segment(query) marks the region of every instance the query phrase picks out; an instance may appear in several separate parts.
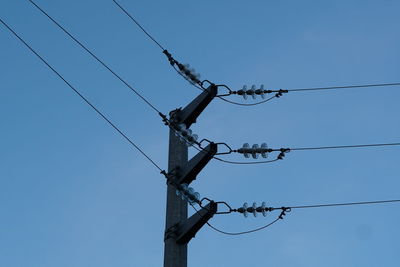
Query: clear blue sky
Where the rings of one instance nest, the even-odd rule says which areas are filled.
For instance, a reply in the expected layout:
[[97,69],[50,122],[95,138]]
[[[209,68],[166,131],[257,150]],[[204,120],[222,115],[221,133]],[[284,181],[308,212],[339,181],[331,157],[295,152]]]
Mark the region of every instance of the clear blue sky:
[[[102,120],[1,25],[0,30],[0,266],[14,267],[161,266],[163,257],[163,237],[165,217],[165,180],[154,167]],[[400,1],[337,1],[119,1],[180,61],[190,63],[206,78],[238,89],[244,84],[265,84],[269,89],[391,82],[400,82]],[[264,231],[237,237],[224,236],[205,226],[189,244],[189,266],[326,266],[399,266],[400,204],[300,210],[293,211],[283,220]],[[269,103],[251,108],[233,106],[219,100],[214,100],[192,128],[200,137],[227,143],[239,148],[244,142],[257,143],[267,142],[271,147],[289,147],[392,142],[399,142],[400,89],[393,87],[324,92],[291,93]],[[211,162],[192,185],[204,196],[227,201],[237,208],[245,202],[266,201],[270,206],[295,205],[399,198],[399,147],[328,151],[292,152],[282,161],[270,165],[240,166]],[[167,165],[168,129],[161,123],[160,118],[119,81],[97,63],[27,1],[1,0],[0,17],[6,21],[72,83],[165,169]],[[36,1],[40,5],[165,113],[189,102],[199,93],[172,70],[161,51],[109,0],[67,1]],[[211,223],[227,231],[247,230],[269,223],[274,217],[244,218],[237,214],[215,216]],[[225,159],[243,160],[234,154]]]

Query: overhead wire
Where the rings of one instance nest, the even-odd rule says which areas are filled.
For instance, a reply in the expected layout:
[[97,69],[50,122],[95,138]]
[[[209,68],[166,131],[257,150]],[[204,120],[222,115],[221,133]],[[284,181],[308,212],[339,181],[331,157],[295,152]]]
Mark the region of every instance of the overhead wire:
[[286,90],[290,92],[309,91],[328,90],[345,89],[358,88],[377,87],[395,86],[399,86],[400,84],[400,83],[382,83],[378,84],[374,84],[354,85],[336,86],[328,87],[324,87],[304,88],[298,88],[288,89]]
[[104,67],[109,71],[118,79],[140,98],[149,106],[155,111],[159,114],[162,114],[158,108],[157,108],[148,100],[132,86],[127,82],[118,74],[112,69],[102,60],[97,56],[81,42],[76,38],[64,27],[60,24],[51,16],[32,0],[27,0],[32,4],[43,14],[49,19],[59,28],[88,53],[97,61]]
[[[323,87],[299,88],[285,89],[286,93],[289,92],[312,91],[323,90],[329,90],[346,89],[357,88],[378,87],[395,86],[399,86],[400,83],[379,83],[375,84],[351,85],[339,86]],[[164,51],[166,51],[166,49],[147,31],[144,28],[138,21],[138,20],[134,18],[132,14],[131,14],[120,4],[115,0],[112,0],[138,27],[157,45]],[[271,97],[265,100],[260,101],[255,103],[241,103],[229,100],[221,96],[217,96],[222,100],[229,103],[241,106],[253,106],[261,104],[268,102],[276,97],[276,96]],[[198,89],[205,90],[199,86],[191,81],[186,77],[173,65],[172,65],[177,72],[179,74],[192,85]]]
[[305,205],[293,206],[289,206],[290,209],[299,209],[312,208],[331,207],[345,206],[364,205],[383,204],[387,203],[391,203],[400,202],[400,199],[395,199],[391,200],[387,200],[369,201],[356,202],[338,203],[323,204]]
[[[114,0],[112,0],[136,25],[161,49],[161,50],[166,51],[166,50],[149,32],[145,30],[143,26],[138,22],[139,21],[132,16],[118,1]],[[261,104],[269,101],[276,97],[274,96],[272,97],[262,101],[255,103],[241,103],[229,100],[221,96],[217,96],[217,97],[226,102],[232,104],[242,106],[253,106]],[[176,72],[181,76],[193,86],[200,90],[205,90],[205,89],[196,84],[183,75],[174,65],[172,65]]]
[[[274,220],[266,225],[251,230],[240,232],[228,232],[220,229],[207,222],[207,225],[214,230],[220,233],[227,235],[233,235],[231,236],[247,234],[259,231],[264,229],[272,225],[285,216],[287,211],[288,212],[294,209],[318,208],[329,207],[349,206],[362,205],[367,205],[384,204],[391,203],[400,202],[400,199],[394,199],[392,200],[384,200],[372,201],[352,202],[338,203],[322,204],[306,205],[292,206],[288,206],[273,208],[265,208],[270,212],[276,210],[281,210],[281,214]],[[231,212],[239,212],[238,209],[231,209],[231,211],[224,214],[228,214]],[[197,211],[197,209],[191,204],[193,208]]]
[[0,22],[20,41],[35,55],[67,85],[87,104],[99,115],[113,128],[133,146],[137,150],[155,166],[158,170],[163,171],[159,165],[153,160],[137,145],[124,133],[108,118],[97,108],[70,83],[53,67],[21,37],[4,21],[0,17]]
[[[163,117],[162,112],[157,108],[132,86],[126,81],[116,72],[110,67],[93,52],[86,46],[74,36],[64,27],[42,8],[32,0],[27,0],[50,20],[74,41],[90,55],[104,67],[109,71],[119,80],[139,97],[148,105],[160,115]],[[234,164],[258,164],[256,163],[250,163],[227,161],[214,157],[218,160],[222,162]],[[178,74],[182,76],[196,87],[201,90],[206,90],[195,84],[184,76],[174,67]],[[179,135],[180,135],[178,131],[176,131],[173,127],[169,127]],[[199,151],[203,150],[196,148],[198,147],[192,146]],[[186,142],[184,138],[182,139]],[[147,32],[144,33],[148,34]]]
[[400,144],[399,142],[395,142],[397,143],[387,143],[369,144],[349,145],[328,146],[312,147],[304,147],[294,148],[290,148],[291,151],[295,151],[314,150],[318,150],[335,149],[339,149],[356,148],[375,147],[394,146],[399,146]]
[[234,236],[240,235],[247,234],[259,231],[269,227],[281,219],[279,217],[277,218],[271,222],[265,225],[255,229],[239,232],[229,232],[221,230],[207,222],[207,225],[212,229],[222,234]]
[[165,50],[163,46],[151,35],[147,32],[135,18],[125,9],[115,0],[112,0],[130,19],[151,39],[151,40],[163,50]]
[[[54,23],[72,39],[101,64],[129,88],[147,104],[160,115],[164,118],[162,113],[152,104],[135,89],[119,75],[113,70],[103,61],[91,51],[81,42],[76,38],[53,18],[32,0],[27,0],[30,2],[40,11]],[[393,83],[391,84],[383,84],[357,85],[337,87],[306,88],[290,89],[291,91],[310,90],[326,90],[344,88],[362,87],[375,86],[391,86],[400,84],[400,83]],[[359,147],[391,145],[399,145],[399,143],[394,144],[382,144],[360,145],[343,146],[321,147],[296,148],[290,149],[294,151],[297,150],[312,150],[323,149],[344,148]],[[158,44],[160,48],[164,48],[138,23],[139,22],[132,17],[117,1],[113,0],[138,26],[154,41]],[[258,162],[236,162],[224,160],[217,157],[213,158],[222,162],[234,164],[254,164],[271,163],[277,160],[262,161]],[[191,81],[187,78],[178,70],[177,70],[174,65],[174,69],[194,86],[201,90],[206,90],[198,86]],[[258,103],[246,104],[238,103],[240,105],[254,105]],[[274,96],[262,102],[266,102],[277,96]],[[233,102],[228,100],[221,98],[228,102]],[[197,150],[201,151],[200,149]]]

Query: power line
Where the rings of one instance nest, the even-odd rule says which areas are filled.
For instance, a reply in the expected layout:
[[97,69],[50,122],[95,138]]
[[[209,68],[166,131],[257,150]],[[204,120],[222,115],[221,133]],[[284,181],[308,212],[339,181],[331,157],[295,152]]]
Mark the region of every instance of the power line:
[[[32,0],[27,0],[30,2],[41,12],[53,22],[57,26],[73,40],[79,45],[96,60],[116,77],[125,85],[129,88],[146,103],[154,110],[164,119],[169,122],[163,114],[152,104],[136,90],[118,74],[113,70],[103,61],[90,50],[80,41],[75,37],[51,16]],[[169,128],[179,135],[181,134],[177,131],[172,127]],[[139,24],[138,26],[147,34],[148,34]],[[189,144],[185,138],[181,136],[185,142],[189,145]],[[181,74],[177,69],[176,71],[186,79],[188,79]],[[149,36],[153,41],[154,39],[150,35]],[[117,2],[114,2],[118,5],[122,8]],[[204,90],[203,88],[199,87],[199,89]],[[137,21],[132,18],[137,24]],[[201,151],[201,150],[194,147],[198,150]],[[187,81],[191,82],[190,80]],[[195,84],[192,85],[196,86]]]
[[347,145],[331,146],[311,147],[310,147],[290,148],[291,151],[296,151],[313,150],[317,150],[336,149],[340,149],[355,148],[374,147],[394,146],[399,146],[400,144],[400,143],[381,143],[379,144],[369,144],[351,145]]
[[[348,206],[363,205],[367,205],[384,204],[391,203],[400,202],[400,199],[394,199],[390,200],[366,201],[359,202],[355,202],[333,203],[324,204],[302,205],[293,206],[271,207],[267,207],[264,201],[262,205],[257,207],[256,203],[254,201],[253,206],[248,206],[246,202],[242,207],[237,209],[233,209],[227,204],[230,210],[224,213],[227,214],[234,212],[243,213],[246,218],[248,213],[253,213],[255,217],[257,213],[262,213],[265,217],[267,212],[271,212],[277,210],[281,210],[282,212],[280,217],[285,216],[285,212],[289,212],[293,209],[317,208],[328,207]],[[222,202],[225,203],[227,202]]]
[[[108,70],[125,85],[129,88],[146,103],[154,110],[163,117],[163,114],[152,104],[136,90],[118,74],[113,70],[102,60],[97,56],[88,48],[80,41],[75,37],[64,27],[32,0],[27,0],[31,3],[41,12],[53,22],[57,26],[73,40],[80,46],[96,60]],[[222,162],[234,164],[255,164],[257,163],[236,162],[230,161],[226,161],[218,158],[214,158]],[[177,72],[177,73],[181,75],[193,85],[201,90],[206,90],[200,87],[199,87],[184,76],[176,69],[174,68]],[[115,1],[113,0],[125,13],[127,11]],[[151,39],[154,40],[139,24],[137,25],[147,34],[148,34]],[[134,18],[130,16],[136,23],[138,22]],[[173,129],[176,133],[178,132],[171,127],[169,128]],[[237,103],[241,105],[246,105],[244,104]],[[230,102],[232,101],[226,100],[224,100]],[[194,147],[198,150],[201,151],[201,150]],[[269,99],[265,100],[268,101]],[[264,163],[266,162],[261,162]]]
[[230,235],[233,236],[247,234],[259,231],[269,227],[275,223],[279,220],[281,219],[279,217],[275,219],[275,220],[268,224],[258,228],[246,231],[240,232],[230,232],[224,231],[219,229],[207,222],[207,225],[212,229],[218,232],[226,235]]
[[125,85],[130,89],[149,106],[160,115],[162,114],[159,109],[158,109],[151,103],[140,93],[135,89],[119,75],[113,70],[102,60],[98,57],[91,51],[81,42],[76,38],[67,30],[61,25],[52,17],[33,1],[31,0],[27,0],[31,3],[41,12],[63,31],[73,40],[79,45],[97,61],[102,65],[109,71]]
[[[400,83],[380,83],[378,84],[351,85],[338,86],[326,87],[300,88],[286,89],[285,93],[291,92],[310,91],[332,90],[345,89],[363,88],[372,87],[378,87],[399,86]],[[134,22],[148,37],[164,51],[166,51],[154,37],[148,33],[140,23],[124,8],[115,0],[112,1]],[[271,97],[265,100],[254,103],[246,104],[248,103],[241,103],[229,100],[221,96],[217,96],[222,100],[228,103],[241,106],[253,106],[265,103],[271,100],[277,96]],[[198,89],[205,90],[202,88],[191,81],[186,77],[178,70],[177,70],[173,64],[172,65],[177,72],[179,74],[183,77],[192,85]]]
[[[270,211],[269,212],[276,210],[281,210],[281,214],[275,220],[268,224],[264,226],[251,230],[240,232],[227,232],[219,229],[215,227],[209,223],[207,223],[209,227],[218,232],[227,235],[238,235],[247,234],[259,231],[264,229],[272,225],[285,216],[286,212],[290,212],[293,209],[318,208],[327,207],[350,206],[359,205],[367,205],[382,204],[389,203],[400,202],[400,199],[394,199],[396,200],[391,200],[369,201],[357,202],[339,203],[323,204],[309,205],[281,207],[277,208],[267,207],[257,207],[259,208],[250,207],[238,209],[232,209],[227,213],[234,212],[241,212],[239,213],[247,212],[251,213],[256,212]],[[192,206],[197,212],[197,209],[192,205]]]
[[[163,52],[167,51],[149,32],[145,30],[143,26],[139,23],[137,19],[136,19],[123,7],[115,0],[111,0],[135,23],[135,24],[159,47],[163,50]],[[241,103],[229,100],[221,96],[217,97],[228,103],[241,106],[253,106],[261,104],[269,101],[273,99],[274,97],[255,103],[248,104],[246,103]],[[190,80],[186,77],[176,68],[174,64],[172,64],[173,67],[175,71],[193,86],[200,90],[205,90],[205,89],[199,86]]]
[[226,163],[240,165],[246,165],[259,164],[272,163],[277,161],[280,159],[269,160],[263,161],[251,162],[247,162],[231,161],[225,160],[214,156],[213,158],[219,161]]
[[370,201],[356,202],[340,203],[322,204],[306,205],[296,206],[292,206],[288,207],[291,209],[295,209],[314,208],[328,207],[345,206],[363,205],[382,204],[387,203],[391,203],[400,202],[400,199],[395,199],[393,200],[388,200]]
[[[368,144],[349,145],[327,146],[311,147],[289,148],[282,148],[276,149],[268,148],[266,143],[263,143],[259,148],[258,144],[254,144],[252,148],[248,143],[244,144],[242,148],[234,150],[232,149],[228,152],[223,154],[238,153],[243,154],[247,159],[251,155],[255,160],[261,154],[265,159],[271,152],[280,152],[275,160],[262,161],[254,162],[250,162],[247,164],[255,164],[268,163],[273,162],[277,160],[281,160],[287,155],[285,154],[294,151],[320,150],[337,149],[362,148],[377,147],[400,146],[399,142],[395,143],[390,143]],[[217,160],[225,161],[221,159]],[[244,162],[239,164],[245,164]]]
[[125,134],[98,109],[71,84],[56,70],[41,56],[7,24],[0,18],[0,22],[16,37],[34,54],[46,65],[79,96],[83,100],[107,122],[111,126],[122,136],[135,148],[146,158],[159,170],[162,172],[163,170],[137,145]]
[[327,90],[345,89],[358,88],[377,87],[397,86],[399,86],[400,84],[400,83],[382,83],[380,84],[375,84],[355,85],[349,85],[341,86],[325,87],[305,88],[299,88],[291,89],[287,89],[287,91],[291,92],[308,91]]
[[117,1],[113,0],[114,3],[130,18],[145,34],[157,45],[163,50],[165,50],[163,46],[151,35],[147,32],[135,18],[120,5]]

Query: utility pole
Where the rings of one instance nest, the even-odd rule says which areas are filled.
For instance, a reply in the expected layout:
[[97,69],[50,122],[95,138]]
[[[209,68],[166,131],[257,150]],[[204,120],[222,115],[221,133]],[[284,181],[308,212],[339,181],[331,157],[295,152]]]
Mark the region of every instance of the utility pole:
[[[164,267],[187,267],[187,244],[180,244],[176,243],[175,238],[168,233],[172,233],[179,223],[187,219],[188,210],[187,209],[188,205],[186,201],[181,199],[181,197],[176,194],[176,188],[172,185],[168,183],[167,186],[167,195],[166,218],[165,240],[164,241],[165,245],[164,250]],[[170,129],[169,138],[169,155],[168,170],[170,174],[175,169],[185,165],[188,161],[188,148],[184,141],[181,141],[179,137],[175,135],[174,129]]]
[[[167,182],[166,225],[164,239],[164,267],[187,267],[187,245],[189,242],[201,228],[217,211],[217,203],[212,201],[188,218],[188,202],[182,198],[182,194],[177,194],[177,189],[182,188],[182,185],[189,185],[217,152],[217,144],[211,143],[191,159],[188,162],[188,143],[184,139],[189,133],[188,129],[196,120],[201,113],[217,94],[217,86],[213,85],[206,89],[183,109],[180,108],[170,112],[170,119],[168,123],[170,125],[169,140],[169,156]],[[179,135],[180,130],[186,133]]]

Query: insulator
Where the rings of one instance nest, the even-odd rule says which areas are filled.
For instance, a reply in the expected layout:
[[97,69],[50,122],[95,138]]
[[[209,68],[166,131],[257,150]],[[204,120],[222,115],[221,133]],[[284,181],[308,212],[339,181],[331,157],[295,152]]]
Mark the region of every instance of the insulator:
[[248,218],[246,217],[248,217],[248,213],[247,208],[248,210],[248,205],[246,201],[245,204],[244,202],[242,209],[243,207],[243,213],[244,217]]
[[176,195],[179,196],[181,195],[181,191],[178,189],[176,189]]
[[255,85],[252,85],[251,89],[250,89],[245,92],[247,96],[248,95],[251,95],[254,100],[256,96],[255,95]]
[[247,87],[245,84],[242,88],[242,89],[244,93],[243,92],[243,97],[246,101],[248,97],[247,94]]
[[182,124],[177,125],[177,130],[181,132],[185,130],[186,130],[186,125],[184,123],[180,123]]
[[261,151],[262,149],[261,155],[263,158],[267,158],[268,154],[267,150],[268,148],[267,144],[266,143],[262,143],[261,146]]
[[188,200],[187,196],[188,186],[187,184],[181,184],[180,187],[180,195],[182,200]]
[[[251,146],[247,143],[244,143],[243,145],[243,149],[246,151],[248,151],[250,147]],[[245,158],[249,158],[250,157],[249,153],[243,152],[245,153],[243,153]]]
[[266,207],[266,203],[264,202],[262,202],[262,207],[261,205],[262,211],[262,215],[265,217],[267,214]]
[[186,193],[188,189],[188,185],[184,183],[185,184],[181,184],[180,186],[180,190],[183,194],[187,194]]
[[197,134],[193,134],[187,137],[187,141],[186,143],[188,147],[192,146],[198,139],[198,135]]
[[260,94],[263,100],[264,98],[265,100],[264,86],[262,83],[260,87],[261,93],[262,94]]
[[252,209],[253,207],[253,212],[252,210],[254,217],[257,217],[257,212],[256,208],[257,210],[256,202],[253,202]]
[[200,193],[196,192],[194,194],[194,201],[196,202],[200,201]]
[[258,151],[257,151],[259,147],[258,144],[253,144],[252,148],[252,152],[251,153],[253,158],[256,159],[258,158]]
[[195,196],[194,194],[197,192],[191,187],[189,187],[186,193],[188,202],[192,204],[193,202],[194,204]]
[[255,90],[256,90],[256,86],[254,85],[253,84],[251,88],[250,92],[251,90],[251,95],[253,99],[256,99]]

